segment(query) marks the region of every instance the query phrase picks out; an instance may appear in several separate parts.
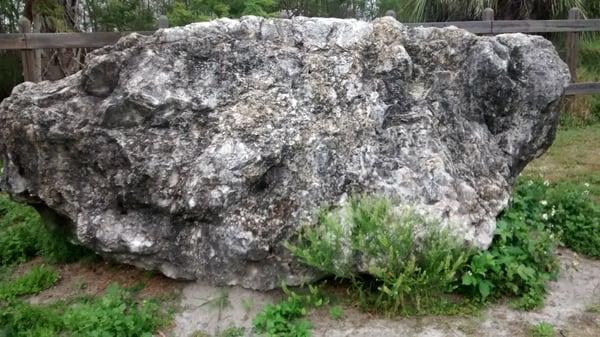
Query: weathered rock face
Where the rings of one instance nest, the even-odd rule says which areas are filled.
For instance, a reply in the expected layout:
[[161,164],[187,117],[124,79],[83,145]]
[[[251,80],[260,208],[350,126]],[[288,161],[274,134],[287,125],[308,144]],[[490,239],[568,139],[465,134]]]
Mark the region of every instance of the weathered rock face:
[[368,23],[351,20],[298,18],[288,20],[247,17],[237,20],[226,19],[163,30],[151,36],[133,35],[91,54],[84,71],[60,81],[22,84],[0,106],[0,149],[5,167],[1,185],[14,197],[49,208],[69,221],[79,242],[120,261],[160,270],[168,276],[263,288],[276,287],[281,279],[293,284],[308,272],[297,267],[281,245],[298,227],[310,221],[321,203],[338,204],[353,193],[386,195],[441,219],[469,242],[481,247],[489,245],[497,216],[509,200],[510,186],[525,165],[551,145],[557,123],[559,101],[569,80],[568,70],[549,42],[540,37],[517,34],[481,38],[459,29],[408,28],[388,17]]

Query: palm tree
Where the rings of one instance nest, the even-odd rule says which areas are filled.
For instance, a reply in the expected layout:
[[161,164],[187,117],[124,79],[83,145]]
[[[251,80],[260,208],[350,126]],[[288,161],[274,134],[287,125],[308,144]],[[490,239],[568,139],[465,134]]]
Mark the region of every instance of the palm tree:
[[399,20],[409,22],[479,20],[484,9],[490,7],[494,9],[496,19],[537,19],[566,18],[570,8],[577,7],[586,13],[586,3],[594,3],[599,0],[378,0],[380,14],[390,10],[396,10]]

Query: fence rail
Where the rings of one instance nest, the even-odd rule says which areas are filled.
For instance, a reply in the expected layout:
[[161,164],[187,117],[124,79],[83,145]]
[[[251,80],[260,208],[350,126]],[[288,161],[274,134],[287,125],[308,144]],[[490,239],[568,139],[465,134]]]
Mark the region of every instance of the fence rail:
[[478,34],[526,33],[541,33],[564,32],[591,32],[600,30],[600,19],[580,20],[568,20],[516,20],[494,21],[469,21],[447,22],[406,23],[404,24],[411,27],[441,27],[454,26]]
[[[15,50],[55,49],[56,48],[97,48],[116,43],[120,38],[134,32],[94,32],[95,33],[22,33],[0,34],[0,49]],[[135,32],[146,35],[150,35],[154,31],[144,31],[142,32]]]
[[[412,27],[443,27],[454,26],[478,34],[527,33],[572,32],[583,32],[600,31],[600,18],[590,20],[547,20],[543,21],[529,20],[494,21],[446,22],[406,23],[405,25]],[[133,32],[96,32],[92,33],[24,33],[0,34],[0,49],[22,50],[64,48],[96,48],[115,43],[122,37]],[[148,35],[154,31],[142,31],[137,33]]]
[[[562,20],[503,20],[495,21],[493,9],[488,8],[483,12],[482,21],[431,22],[419,23],[405,23],[411,27],[443,27],[454,26],[478,34],[529,33],[567,33],[566,46],[566,63],[568,64],[573,82],[577,80],[576,65],[579,34],[583,32],[600,32],[600,19],[584,19],[580,10],[576,8],[570,10],[568,19]],[[105,32],[83,33],[37,33],[31,32],[31,25],[25,18],[20,23],[21,33],[0,34],[0,49],[21,50],[23,61],[23,72],[26,80],[36,82],[41,79],[39,64],[39,49],[72,48],[97,48],[116,43],[121,37],[134,32]],[[566,91],[566,95],[600,94],[600,83],[572,83]],[[158,21],[159,28],[165,28],[169,26],[165,16],[161,16]],[[138,33],[148,35],[154,31],[143,31]]]

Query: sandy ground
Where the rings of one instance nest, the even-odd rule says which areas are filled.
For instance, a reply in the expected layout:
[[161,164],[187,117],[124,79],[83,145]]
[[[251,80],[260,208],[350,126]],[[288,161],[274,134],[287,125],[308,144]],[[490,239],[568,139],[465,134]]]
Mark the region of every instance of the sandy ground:
[[[413,336],[417,337],[462,336],[526,337],[531,326],[540,322],[547,322],[553,325],[558,337],[600,337],[600,313],[590,310],[596,305],[600,310],[600,261],[582,258],[567,250],[560,250],[561,272],[558,280],[551,283],[545,306],[541,309],[528,312],[512,309],[509,304],[501,304],[490,306],[478,315],[466,317],[452,316],[437,316],[413,318],[387,319],[366,314],[351,307],[344,307],[344,318],[338,321],[330,319],[326,311],[314,311],[309,317],[313,325],[313,336],[342,337],[370,337]],[[224,329],[233,326],[246,328],[247,336],[253,336],[250,332],[253,317],[267,303],[276,301],[282,297],[280,292],[259,293],[235,287],[227,288],[218,288],[196,283],[184,285],[181,295],[180,311],[175,317],[173,330],[169,334],[176,337],[201,336],[218,336]]]
[[[561,269],[559,280],[550,283],[550,290],[543,308],[528,312],[512,309],[508,303],[490,306],[474,316],[433,316],[413,318],[387,318],[362,312],[348,305],[344,306],[344,317],[340,320],[331,320],[327,309],[312,311],[308,318],[313,325],[312,335],[316,337],[389,337],[393,336],[422,337],[440,337],[444,336],[469,337],[489,336],[498,337],[529,337],[528,332],[532,325],[542,322],[553,324],[557,337],[600,337],[600,261],[580,257],[568,250],[559,250]],[[252,320],[265,304],[276,302],[284,297],[281,291],[257,292],[235,287],[221,288],[209,286],[205,284],[173,281],[158,274],[141,271],[129,266],[100,262],[88,263],[81,262],[58,267],[62,277],[56,286],[29,298],[31,303],[47,303],[83,295],[99,295],[111,284],[115,283],[125,287],[134,287],[141,283],[145,286],[138,295],[142,298],[158,298],[177,310],[172,326],[158,333],[159,337],[221,337],[220,333],[230,327],[245,327],[246,336],[251,336]],[[37,259],[20,266],[17,275],[43,262]],[[345,296],[344,290],[340,290],[334,295]]]

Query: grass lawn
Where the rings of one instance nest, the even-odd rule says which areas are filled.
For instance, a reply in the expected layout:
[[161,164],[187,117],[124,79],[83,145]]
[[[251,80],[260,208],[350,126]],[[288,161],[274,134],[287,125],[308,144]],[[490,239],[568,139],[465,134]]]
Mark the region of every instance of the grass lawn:
[[577,183],[590,184],[590,193],[597,195],[600,201],[600,122],[589,126],[577,128],[562,129],[558,131],[555,142],[544,155],[530,163],[523,172],[523,175],[533,177],[541,176],[550,181],[556,182],[561,181]]

